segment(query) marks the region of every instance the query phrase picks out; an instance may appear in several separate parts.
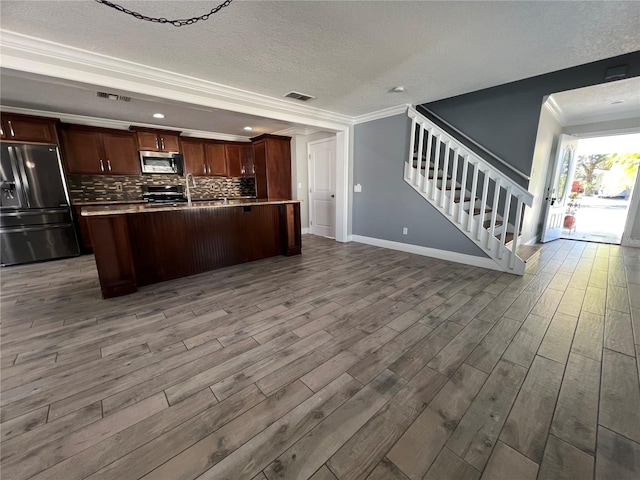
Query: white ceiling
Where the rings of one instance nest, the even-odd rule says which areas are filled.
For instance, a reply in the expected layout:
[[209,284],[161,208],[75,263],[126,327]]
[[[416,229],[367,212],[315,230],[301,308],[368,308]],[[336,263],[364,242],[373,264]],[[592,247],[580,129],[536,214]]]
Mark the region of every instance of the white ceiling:
[[563,125],[573,125],[631,118],[640,118],[640,77],[631,78],[553,94],[549,99],[555,103],[556,109],[560,111]]
[[[7,30],[277,98],[293,89],[316,96],[308,105],[353,117],[403,103],[423,103],[626,53],[640,50],[640,3],[619,1],[498,1],[436,2],[266,1],[237,0],[206,22],[178,28],[137,20],[92,1],[1,1],[0,28]],[[191,17],[208,11],[216,1],[140,1],[118,0],[123,6],[148,15],[175,18]],[[389,88],[399,85],[406,86],[406,93],[390,94]],[[79,110],[91,99],[80,96],[74,102]],[[6,91],[18,95],[20,86],[14,83]]]

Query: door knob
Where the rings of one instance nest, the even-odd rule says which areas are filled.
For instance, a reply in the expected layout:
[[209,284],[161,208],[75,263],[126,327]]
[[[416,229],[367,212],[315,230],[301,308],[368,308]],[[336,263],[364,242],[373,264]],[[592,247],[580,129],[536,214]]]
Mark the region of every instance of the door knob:
[[331,198],[335,198],[335,195],[333,194],[331,194]]

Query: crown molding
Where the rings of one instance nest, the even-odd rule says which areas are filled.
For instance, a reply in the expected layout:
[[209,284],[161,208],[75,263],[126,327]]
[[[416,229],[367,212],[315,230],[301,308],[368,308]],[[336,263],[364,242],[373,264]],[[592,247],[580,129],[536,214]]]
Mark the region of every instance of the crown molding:
[[318,132],[322,130],[316,128],[302,127],[289,127],[291,128],[284,129],[273,133],[273,135],[291,136],[294,135],[310,135]]
[[366,114],[361,115],[353,118],[353,124],[358,124],[367,122],[379,119],[393,116],[405,113],[410,105],[408,104],[402,104]]
[[298,105],[288,101],[148,66],[5,30],[0,29],[0,60],[3,68],[11,69],[107,87],[189,103],[201,105],[296,123],[307,124],[317,128],[342,131],[353,124],[353,117],[304,105]]
[[573,118],[564,125],[566,127],[582,125],[593,124],[623,120],[637,120],[640,126],[640,118],[638,115],[638,110],[629,110],[622,112],[585,115]]
[[552,96],[549,96],[543,104],[561,126],[565,126],[567,121],[565,114]]
[[[96,117],[47,111],[0,105],[0,111],[10,113],[15,113],[45,117],[58,119],[62,122],[96,127],[128,130],[133,122]],[[178,129],[161,125],[134,122],[136,126],[166,130],[175,130],[181,132],[181,136],[188,137],[194,137],[227,141],[250,142],[250,137],[220,133],[188,129]]]

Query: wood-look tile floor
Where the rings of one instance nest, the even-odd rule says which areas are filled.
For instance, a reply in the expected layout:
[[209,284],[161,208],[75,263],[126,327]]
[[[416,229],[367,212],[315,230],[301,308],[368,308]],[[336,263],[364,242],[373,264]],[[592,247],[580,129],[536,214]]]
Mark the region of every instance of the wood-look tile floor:
[[1,471],[3,480],[40,479],[277,479],[561,479],[640,479],[640,250],[561,240],[547,245],[528,262],[526,276],[520,277],[355,243],[340,244],[323,238],[304,236],[302,256],[275,258],[143,288],[133,296],[101,300],[92,256],[1,270]]

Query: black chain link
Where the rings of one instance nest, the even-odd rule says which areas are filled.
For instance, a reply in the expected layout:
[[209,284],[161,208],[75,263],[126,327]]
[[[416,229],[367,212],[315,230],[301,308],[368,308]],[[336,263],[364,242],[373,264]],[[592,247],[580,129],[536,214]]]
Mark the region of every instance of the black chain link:
[[169,20],[165,18],[157,18],[146,16],[134,11],[128,9],[120,5],[111,2],[107,0],[94,0],[97,2],[126,14],[130,15],[140,20],[143,20],[155,23],[170,24],[177,27],[194,24],[199,21],[204,21],[208,20],[210,16],[216,13],[225,7],[229,6],[233,0],[226,0],[222,3],[214,8],[209,12],[200,16],[187,19],[181,19]]

